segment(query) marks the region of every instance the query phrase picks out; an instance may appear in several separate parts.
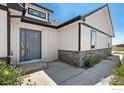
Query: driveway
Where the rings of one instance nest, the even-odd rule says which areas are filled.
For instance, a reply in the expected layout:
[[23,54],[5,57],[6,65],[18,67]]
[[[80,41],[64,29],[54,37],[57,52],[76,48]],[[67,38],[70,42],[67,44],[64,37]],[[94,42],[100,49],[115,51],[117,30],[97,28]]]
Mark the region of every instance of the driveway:
[[49,77],[51,77],[51,79],[55,81],[58,85],[94,85],[102,80],[108,76],[112,74],[111,73],[114,67],[116,67],[119,59],[118,58],[117,56],[111,56],[109,57],[98,64],[88,69],[80,68],[74,67],[76,66],[69,65],[63,62],[51,62],[46,64],[48,64],[48,68],[44,70]]

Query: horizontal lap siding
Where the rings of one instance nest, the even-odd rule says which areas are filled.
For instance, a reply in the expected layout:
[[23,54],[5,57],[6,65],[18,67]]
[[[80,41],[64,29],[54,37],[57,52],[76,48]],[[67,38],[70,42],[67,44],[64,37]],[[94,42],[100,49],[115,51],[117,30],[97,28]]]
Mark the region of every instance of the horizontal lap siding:
[[2,10],[0,10],[0,57],[6,57],[7,55],[7,12]]

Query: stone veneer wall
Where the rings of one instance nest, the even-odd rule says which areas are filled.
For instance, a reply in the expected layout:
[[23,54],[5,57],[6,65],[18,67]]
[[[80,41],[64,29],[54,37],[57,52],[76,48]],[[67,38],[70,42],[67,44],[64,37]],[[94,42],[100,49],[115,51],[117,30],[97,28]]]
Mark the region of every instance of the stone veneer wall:
[[64,62],[74,65],[78,67],[82,67],[83,66],[86,59],[90,56],[99,56],[103,58],[105,58],[107,56],[111,55],[111,48],[106,48],[102,49],[91,50],[85,51],[74,51],[62,50],[58,50],[58,59]]

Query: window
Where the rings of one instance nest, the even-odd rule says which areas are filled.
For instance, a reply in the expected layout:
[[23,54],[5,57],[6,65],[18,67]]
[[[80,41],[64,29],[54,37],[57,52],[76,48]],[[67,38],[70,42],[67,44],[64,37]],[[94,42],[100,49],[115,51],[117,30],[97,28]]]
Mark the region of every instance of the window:
[[31,8],[28,8],[28,14],[38,17],[46,19],[44,18],[46,18],[46,14],[38,11]]
[[108,37],[108,48],[112,47],[111,46],[111,39],[112,38]]
[[91,49],[92,49],[96,48],[96,32],[91,30]]

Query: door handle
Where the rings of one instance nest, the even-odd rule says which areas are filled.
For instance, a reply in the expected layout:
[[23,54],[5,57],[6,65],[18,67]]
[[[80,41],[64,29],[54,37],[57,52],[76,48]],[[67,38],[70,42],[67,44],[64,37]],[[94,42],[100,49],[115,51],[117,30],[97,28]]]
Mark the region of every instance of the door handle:
[[29,51],[29,47],[27,43],[26,46],[26,50]]
[[21,41],[21,48],[24,48],[25,44],[24,41]]

